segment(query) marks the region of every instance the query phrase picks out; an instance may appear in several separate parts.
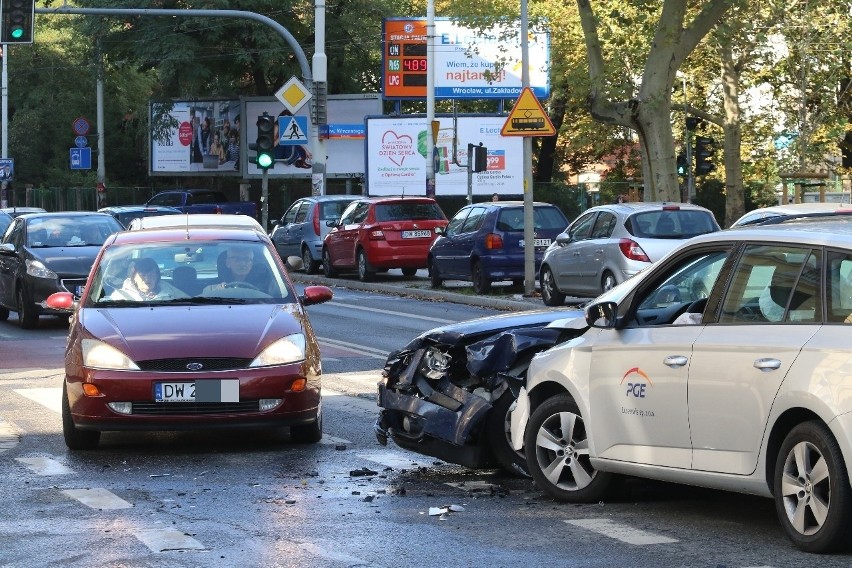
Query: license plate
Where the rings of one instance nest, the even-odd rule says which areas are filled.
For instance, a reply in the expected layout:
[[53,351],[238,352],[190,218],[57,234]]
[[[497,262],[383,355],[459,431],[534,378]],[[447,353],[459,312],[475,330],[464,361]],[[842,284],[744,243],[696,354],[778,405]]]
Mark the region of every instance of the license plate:
[[426,238],[432,235],[432,230],[408,230],[402,232],[402,238]]
[[198,402],[202,403],[215,402],[239,402],[239,379],[205,379],[195,382],[162,382],[154,384],[154,397],[156,402]]
[[75,288],[74,295],[76,298],[80,298],[82,294],[84,289],[84,285],[80,285],[82,286],[76,286]]
[[195,383],[189,382],[187,383],[155,383],[155,402],[195,402]]
[[[551,239],[534,239],[534,247],[548,247],[551,243]],[[519,245],[522,249],[525,245],[525,241],[523,239],[519,241]]]

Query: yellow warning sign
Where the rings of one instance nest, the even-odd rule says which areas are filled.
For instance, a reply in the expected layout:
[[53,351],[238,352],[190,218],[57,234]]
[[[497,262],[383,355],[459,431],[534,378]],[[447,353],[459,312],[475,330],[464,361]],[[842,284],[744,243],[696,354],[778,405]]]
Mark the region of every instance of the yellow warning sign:
[[551,136],[556,134],[555,128],[535,95],[529,87],[525,87],[513,107],[501,131],[502,136]]

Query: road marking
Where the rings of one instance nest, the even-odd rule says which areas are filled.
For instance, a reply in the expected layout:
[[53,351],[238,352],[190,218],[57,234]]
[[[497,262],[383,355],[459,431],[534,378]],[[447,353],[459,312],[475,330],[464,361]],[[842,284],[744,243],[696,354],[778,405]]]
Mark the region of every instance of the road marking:
[[324,344],[329,347],[334,347],[346,351],[360,355],[364,355],[382,360],[383,361],[387,359],[388,353],[380,350],[328,338],[322,337],[318,337],[318,340],[321,346]]
[[182,550],[207,550],[207,548],[195,539],[176,529],[141,529],[133,532],[134,536],[142,542],[151,550],[154,552],[177,551]]
[[373,563],[355,556],[339,552],[328,549],[338,545],[332,544],[329,548],[319,546],[313,543],[307,542],[303,542],[298,546],[307,553],[319,558],[344,563],[350,566],[356,567],[376,567],[380,566]]
[[41,388],[19,389],[14,389],[15,392],[40,404],[57,413],[61,413],[61,387],[55,388]]
[[332,436],[324,432],[322,438],[319,443],[326,445],[349,444],[354,443],[345,439]]
[[16,458],[16,461],[23,463],[32,471],[38,475],[46,476],[72,474],[76,473],[75,471],[53,459],[40,457],[34,458]]
[[356,453],[357,457],[396,469],[410,469],[418,467],[430,467],[434,466],[434,462],[408,456],[400,452],[378,450],[380,451],[362,452]]
[[20,441],[20,436],[15,428],[10,424],[1,420],[0,421],[0,453],[11,449],[17,446]]
[[332,301],[325,304],[328,305],[335,305],[350,310],[358,310],[384,314],[395,315],[403,317],[407,319],[415,319],[445,324],[457,323],[457,320],[450,320],[442,318],[437,318],[387,310],[383,309],[373,308],[351,304]]
[[599,533],[603,535],[629,544],[638,545],[645,545],[671,543],[678,542],[678,540],[652,533],[613,522],[609,519],[579,519],[575,520],[565,520],[564,522]]
[[90,508],[105,510],[123,509],[132,508],[132,504],[120,498],[106,489],[98,488],[90,489],[77,489],[63,490],[62,493],[71,498],[79,501]]

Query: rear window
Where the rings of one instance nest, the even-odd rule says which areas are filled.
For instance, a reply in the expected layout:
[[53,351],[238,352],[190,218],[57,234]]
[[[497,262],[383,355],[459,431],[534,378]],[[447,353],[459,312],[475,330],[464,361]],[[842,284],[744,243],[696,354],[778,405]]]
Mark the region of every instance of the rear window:
[[399,203],[382,203],[376,205],[375,213],[377,222],[389,221],[412,220],[445,220],[446,218],[437,203],[413,202],[401,202]]
[[[535,230],[552,230],[561,231],[565,229],[569,223],[567,219],[561,211],[555,207],[534,207],[534,220]],[[520,207],[516,208],[504,208],[500,210],[499,217],[497,223],[497,229],[503,231],[523,231],[524,227],[524,209]]]
[[320,218],[322,221],[326,221],[334,219],[339,219],[342,217],[342,213],[351,202],[349,201],[333,201],[329,202],[320,202]]
[[684,239],[719,230],[711,213],[703,211],[691,210],[658,210],[637,213],[629,218],[625,224],[626,229],[634,236],[641,238],[655,238]]

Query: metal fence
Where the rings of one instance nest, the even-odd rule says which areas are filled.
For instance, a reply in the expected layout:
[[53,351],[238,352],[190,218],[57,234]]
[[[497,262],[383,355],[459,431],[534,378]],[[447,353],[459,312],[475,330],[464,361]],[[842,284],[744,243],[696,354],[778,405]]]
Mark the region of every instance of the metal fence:
[[111,187],[106,192],[98,193],[94,187],[53,187],[51,188],[12,188],[7,196],[9,207],[17,206],[40,207],[48,211],[93,211],[105,206],[136,204],[145,204],[155,193],[155,187]]

